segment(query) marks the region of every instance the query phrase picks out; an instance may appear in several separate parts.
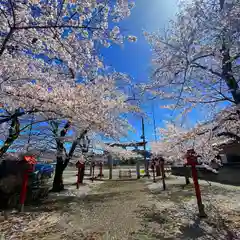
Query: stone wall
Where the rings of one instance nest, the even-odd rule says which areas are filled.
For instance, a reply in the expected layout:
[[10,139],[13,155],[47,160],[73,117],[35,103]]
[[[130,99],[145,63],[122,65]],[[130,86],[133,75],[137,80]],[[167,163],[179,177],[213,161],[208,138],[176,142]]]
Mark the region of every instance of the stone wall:
[[[236,165],[234,166],[224,166],[219,170],[218,174],[216,174],[206,170],[207,169],[198,169],[198,173],[199,179],[226,184],[234,185],[236,186],[240,186],[240,165]],[[180,167],[172,167],[172,174],[178,176],[185,176],[185,174],[187,174],[191,175],[191,171],[190,168]]]

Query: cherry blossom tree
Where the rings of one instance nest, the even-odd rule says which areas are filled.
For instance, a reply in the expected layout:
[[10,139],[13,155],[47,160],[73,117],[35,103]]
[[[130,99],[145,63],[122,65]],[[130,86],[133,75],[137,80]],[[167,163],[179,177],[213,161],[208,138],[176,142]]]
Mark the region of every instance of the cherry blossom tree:
[[194,149],[204,162],[209,162],[215,158],[219,153],[221,149],[222,145],[226,144],[230,141],[240,142],[240,127],[239,106],[233,106],[231,107],[227,107],[214,116],[210,121],[203,123],[198,123],[195,127],[191,128],[184,128],[175,124],[171,123],[166,123],[165,128],[160,128],[159,133],[161,137],[160,141],[152,143],[152,151],[156,154],[160,154],[171,160],[175,162],[183,163],[185,155],[188,149],[194,148]]
[[[67,101],[63,96],[67,97],[74,92],[73,87],[78,87],[76,83],[79,79],[92,80],[98,79],[99,69],[104,67],[102,60],[98,56],[97,49],[99,45],[107,47],[114,43],[123,44],[124,37],[121,33],[117,23],[120,20],[130,15],[130,9],[135,5],[128,0],[122,1],[117,0],[112,2],[103,0],[83,1],[30,1],[17,1],[5,0],[1,2],[0,17],[1,21],[0,34],[0,81],[2,106],[9,108],[10,104],[14,113],[5,118],[2,118],[0,123],[7,121],[14,121],[14,127],[17,118],[25,113],[38,112],[50,114],[71,119],[74,115],[74,121],[78,120],[79,114],[72,110],[73,104],[73,99]],[[134,41],[137,39],[133,36],[127,36],[128,41]],[[89,107],[86,100],[83,110],[84,111]],[[109,27],[109,22],[115,22],[114,27]],[[85,97],[92,92],[88,92],[79,97]],[[71,106],[62,106],[72,101]],[[28,105],[27,101],[32,101],[32,106]],[[24,111],[15,110],[23,107]],[[99,90],[106,87],[101,87],[92,91]],[[81,125],[85,127],[86,119]],[[51,100],[45,97],[51,95]],[[52,101],[55,96],[58,101]],[[60,97],[56,97],[57,94],[63,95]],[[56,90],[51,92],[51,88]],[[88,112],[93,114],[93,110]],[[96,83],[96,87],[100,86]]]
[[[100,69],[104,70],[103,60],[99,58],[97,50],[99,46],[109,47],[113,43],[122,44],[124,39],[117,22],[130,14],[130,9],[135,5],[127,0],[108,1],[104,0],[80,1],[29,1],[25,0],[19,1],[5,0],[1,2],[0,17],[1,23],[0,30],[0,73],[1,103],[3,107],[9,110],[10,114],[2,118],[0,123],[11,121],[14,133],[9,134],[2,149],[3,154],[20,135],[20,128],[19,117],[27,113],[54,120],[64,118],[66,123],[62,129],[57,131],[53,128],[55,135],[57,154],[57,164],[55,188],[60,189],[62,174],[69,161],[78,142],[87,132],[91,131],[113,137],[117,137],[125,133],[128,128],[127,121],[120,115],[129,111],[135,111],[122,93],[117,90],[115,79],[123,78],[123,74],[99,74]],[[69,129],[73,126],[78,134],[73,142],[69,153],[64,155],[64,140]],[[135,36],[127,36],[128,41],[136,41]],[[78,84],[79,79],[84,80],[85,84]],[[114,27],[110,27],[109,22],[115,22]]]
[[[1,117],[8,117],[12,118],[12,120],[8,122],[7,121],[0,125],[1,127],[0,136],[0,140],[3,144],[1,145],[0,152],[0,157],[2,157],[7,151],[12,149],[12,148],[19,150],[19,148],[23,151],[28,151],[28,149],[30,145],[30,139],[31,139],[33,124],[34,126],[47,121],[53,120],[52,118],[39,120],[39,117],[37,120],[33,114],[24,114],[23,117],[17,116],[18,114],[22,114],[21,110],[19,109],[13,113],[7,112],[8,116],[1,115]],[[23,145],[18,143],[16,147],[16,141],[19,142],[23,142]],[[23,140],[25,141],[22,141],[22,136],[26,137],[28,138]]]
[[234,104],[240,103],[239,76],[240,43],[239,41],[240,31],[239,27],[240,23],[239,13],[240,9],[240,5],[238,0],[195,0],[191,1],[181,1],[180,8],[174,20],[170,21],[169,26],[166,31],[162,31],[151,33],[144,33],[149,42],[153,50],[153,61],[154,71],[152,77],[152,82],[146,87],[163,100],[168,100],[170,109],[174,109],[178,108],[188,110],[201,105],[205,107],[209,104],[217,104],[223,101],[227,101]]
[[[103,66],[102,60],[98,57],[96,46],[109,46],[113,43],[122,44],[124,39],[117,24],[118,21],[130,15],[130,9],[135,5],[127,0],[106,1],[108,0],[76,1],[57,0],[51,1],[33,1],[23,0],[19,1],[5,0],[1,2],[0,21],[1,19],[0,37],[0,56],[5,66],[4,70],[8,72],[7,68],[12,65],[16,68],[14,72],[18,78],[27,71],[34,72],[39,69],[39,66],[30,63],[41,59],[46,68],[46,64],[55,65],[61,63],[62,69],[66,72],[74,79],[78,76],[89,77]],[[23,65],[16,66],[15,60],[20,57]],[[109,22],[116,22],[115,26],[109,27]],[[131,42],[136,39],[132,36],[127,37]],[[6,78],[6,72],[3,77]],[[37,73],[37,79],[39,78]]]
[[228,107],[221,111],[217,114],[214,117],[213,121],[209,125],[208,123],[208,128],[212,131],[212,135],[216,140],[221,137],[223,141],[233,140],[234,141],[240,142],[240,116],[239,105],[236,106]]
[[98,144],[101,148],[102,149],[110,154],[115,156],[121,159],[125,159],[125,160],[133,158],[139,158],[140,156],[140,155],[131,150],[128,150],[121,147],[114,146],[110,146],[106,144],[102,143],[104,142],[99,142]]
[[[103,60],[99,58],[97,49],[101,46],[108,46],[113,43],[122,44],[124,39],[120,32],[117,22],[125,17],[130,16],[130,9],[135,5],[127,0],[110,2],[106,0],[80,1],[67,1],[63,0],[45,1],[31,1],[25,0],[19,1],[5,0],[1,2],[0,17],[1,22],[0,31],[0,80],[1,94],[4,94],[4,87],[13,85],[17,87],[27,82],[43,82],[52,85],[58,82],[59,78],[71,84],[79,79],[90,80],[94,79],[97,75],[99,70],[104,67]],[[114,27],[109,27],[109,22],[115,22]],[[132,36],[128,36],[129,41],[136,39]]]
[[167,123],[165,128],[158,129],[161,137],[161,141],[152,143],[152,149],[153,153],[162,155],[167,159],[173,162],[178,163],[184,163],[185,159],[185,155],[188,149],[194,149],[199,156],[207,162],[213,159],[218,154],[218,149],[213,147],[213,142],[212,133],[209,128],[204,125],[198,125],[191,129],[186,129],[179,126],[179,127],[171,123]]
[[[54,183],[54,189],[61,190],[62,186],[61,180],[63,172],[71,158],[80,140],[89,132],[101,133],[108,137],[113,137],[118,138],[128,132],[129,126],[127,120],[121,114],[135,111],[136,107],[131,105],[127,100],[129,98],[119,90],[115,80],[118,75],[114,74],[110,74],[105,76],[100,75],[90,82],[84,84],[66,83],[65,80],[46,84],[40,81],[39,84],[27,83],[17,87],[9,85],[5,86],[3,91],[5,95],[3,104],[13,109],[19,106],[27,112],[38,110],[34,113],[40,117],[45,117],[47,121],[62,118],[67,120],[61,131],[59,128],[53,128],[54,138],[56,142],[56,149],[57,161],[55,178]],[[76,135],[72,142],[69,152],[64,151],[64,145],[66,134],[71,127],[75,128]],[[11,142],[17,139],[11,137]],[[20,133],[18,128],[17,133]]]

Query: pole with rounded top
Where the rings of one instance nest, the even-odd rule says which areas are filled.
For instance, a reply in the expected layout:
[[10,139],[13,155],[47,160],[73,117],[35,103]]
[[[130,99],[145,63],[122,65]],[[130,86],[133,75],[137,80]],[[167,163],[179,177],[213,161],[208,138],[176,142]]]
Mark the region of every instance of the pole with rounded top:
[[205,217],[207,216],[204,210],[204,206],[202,202],[200,186],[199,185],[198,179],[198,175],[196,166],[198,165],[197,159],[197,155],[193,148],[187,151],[186,157],[187,161],[187,165],[191,166],[193,182],[194,182],[195,194],[196,194],[197,202],[199,213],[199,217]]

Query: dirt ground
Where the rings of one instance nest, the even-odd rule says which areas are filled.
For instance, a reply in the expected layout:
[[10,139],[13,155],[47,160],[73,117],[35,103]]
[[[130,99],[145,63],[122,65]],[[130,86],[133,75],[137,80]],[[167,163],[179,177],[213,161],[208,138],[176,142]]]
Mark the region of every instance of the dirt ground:
[[152,183],[151,180],[115,181],[106,181],[100,184],[95,184],[91,186],[82,186],[86,191],[77,190],[71,186],[69,190],[58,195],[52,195],[43,204],[30,207],[26,207],[26,213],[21,215],[11,214],[9,221],[0,222],[0,231],[6,240],[34,240],[38,239],[49,240],[57,240],[61,239],[66,240],[130,240],[181,239],[220,239],[229,240],[240,239],[240,193],[239,188],[226,187],[225,185],[215,185],[201,184],[201,188],[204,196],[203,200],[209,218],[199,220],[197,217],[197,212],[196,201],[194,195],[194,191],[192,187],[182,189],[183,182],[180,178],[176,180],[167,180],[167,191],[162,191],[160,183]]

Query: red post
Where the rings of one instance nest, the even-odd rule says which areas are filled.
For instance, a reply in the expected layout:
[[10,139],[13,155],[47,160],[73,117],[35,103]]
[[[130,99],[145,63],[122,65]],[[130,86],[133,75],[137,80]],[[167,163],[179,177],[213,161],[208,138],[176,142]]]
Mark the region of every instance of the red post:
[[84,167],[84,163],[83,163],[79,161],[76,163],[76,168],[78,169],[77,178],[77,184],[76,185],[78,190],[79,188],[79,184],[82,183],[83,176],[81,175],[83,174],[82,171]]
[[81,174],[81,169],[79,165],[78,167],[77,180],[77,189],[79,189],[79,186]]
[[23,212],[24,210],[24,205],[26,198],[27,190],[28,180],[28,176],[29,172],[27,171],[25,171],[23,176],[23,180],[22,185],[20,196],[20,211]]
[[24,210],[24,206],[26,198],[27,192],[28,181],[29,173],[33,172],[34,168],[34,164],[36,163],[36,159],[34,157],[30,156],[25,156],[23,160],[27,162],[27,167],[28,167],[24,172],[22,186],[20,194],[20,211],[23,212]]
[[163,190],[166,190],[165,175],[164,163],[164,159],[162,158],[160,158],[160,166],[162,178]]
[[95,162],[93,162],[92,165],[92,182],[93,182],[95,174]]
[[195,151],[192,149],[187,151],[187,164],[191,166],[192,172],[192,176],[194,184],[196,197],[197,198],[197,202],[199,213],[199,217],[205,217],[207,216],[204,210],[204,206],[202,202],[200,186],[199,187],[198,176],[196,167],[197,163],[198,165],[197,158]]
[[77,179],[76,186],[78,190],[79,188],[80,174],[80,163],[79,160],[76,164],[76,169],[77,167],[78,171],[76,175],[77,177]]

